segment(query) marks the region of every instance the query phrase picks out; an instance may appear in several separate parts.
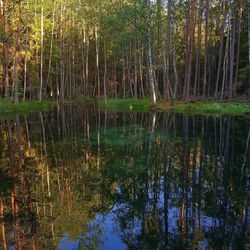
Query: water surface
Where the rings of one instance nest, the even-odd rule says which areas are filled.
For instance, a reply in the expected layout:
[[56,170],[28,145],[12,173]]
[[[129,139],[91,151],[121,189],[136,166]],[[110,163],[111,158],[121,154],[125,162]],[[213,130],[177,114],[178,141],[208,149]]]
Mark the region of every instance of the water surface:
[[0,222],[1,226],[0,249],[103,249],[108,250],[135,249],[248,249],[250,245],[250,201],[249,197],[250,181],[250,119],[238,117],[211,117],[164,113],[114,113],[102,112],[93,106],[67,106],[45,113],[34,113],[27,116],[19,116],[6,120],[0,119]]

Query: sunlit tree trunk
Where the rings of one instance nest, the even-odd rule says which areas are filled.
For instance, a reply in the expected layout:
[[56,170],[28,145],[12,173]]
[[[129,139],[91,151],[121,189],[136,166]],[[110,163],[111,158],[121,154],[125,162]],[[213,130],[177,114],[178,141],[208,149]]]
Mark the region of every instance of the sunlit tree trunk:
[[167,25],[166,40],[166,49],[163,37],[163,26],[160,27],[162,35],[161,40],[162,38],[162,45],[163,67],[163,96],[165,101],[167,101],[169,98],[169,83],[170,85],[169,79],[169,75],[170,57],[170,41],[171,23],[171,0],[169,0],[168,3]]
[[198,20],[198,36],[196,56],[196,60],[195,75],[194,85],[193,94],[194,97],[197,95],[195,94],[199,95],[199,87],[198,90],[198,94],[197,91],[197,87],[198,83],[200,80],[200,60],[201,52],[200,54],[201,46],[201,39],[202,33],[201,35],[202,21],[202,0],[199,0]]
[[12,94],[13,100],[16,104],[17,103],[19,102],[18,89],[18,83],[19,81],[18,76],[19,60],[19,53],[21,45],[21,34],[22,24],[21,20],[22,14],[22,7],[20,3],[19,8],[19,20],[18,24],[16,41],[15,48],[14,60],[13,71],[13,79]]
[[[3,56],[4,60],[3,65],[3,82],[4,92],[4,96],[7,97],[9,96],[9,59],[8,44],[6,40],[7,39],[4,39],[3,44]],[[8,1],[6,0],[2,0],[0,1],[1,7],[1,17],[2,27],[2,31],[5,36],[7,36],[6,21],[6,6],[8,3]]]
[[[48,73],[46,82],[46,86],[48,86],[50,78],[51,69],[52,61],[53,45],[54,36],[55,20],[56,1],[55,0],[53,5],[52,22],[51,36],[50,47],[49,58]],[[50,95],[53,96],[54,96],[53,89],[52,81],[51,80]]]
[[39,95],[39,99],[40,103],[42,101],[43,89],[43,61],[44,45],[44,8],[43,3],[44,5],[44,0],[41,0],[41,42],[40,47],[41,45],[40,52],[40,86]]
[[[134,34],[135,34],[133,50],[135,51],[133,51],[134,63],[134,85],[133,83],[134,87],[134,96],[136,100],[138,97],[138,73],[137,56],[138,40],[138,31],[136,27],[135,27]],[[137,26],[137,15],[135,14],[134,20],[135,26]]]
[[190,96],[190,85],[192,69],[192,63],[193,45],[194,37],[195,13],[195,0],[189,0],[187,3],[187,20],[186,39],[186,51],[185,70],[185,75],[184,86],[183,97],[186,99],[184,100],[188,100]]
[[25,54],[24,71],[24,81],[23,85],[24,83],[23,90],[23,101],[25,101],[26,96],[27,80],[27,69],[28,53],[28,49],[29,45],[28,47],[29,37],[29,18],[28,16],[29,12],[28,14],[29,8],[29,4],[28,0],[26,0],[26,29],[25,46]]
[[65,83],[65,74],[64,57],[65,44],[64,34],[65,22],[63,19],[65,12],[65,4],[64,1],[61,5],[60,16],[60,25],[61,23],[60,32],[60,69],[60,88],[58,88],[59,90],[59,98],[62,103],[64,101]]
[[148,12],[147,15],[148,22],[147,35],[148,53],[148,68],[149,82],[151,87],[152,97],[153,104],[156,105],[157,99],[156,90],[154,81],[153,66],[152,46],[151,29],[151,0],[147,0],[148,9],[147,12]]

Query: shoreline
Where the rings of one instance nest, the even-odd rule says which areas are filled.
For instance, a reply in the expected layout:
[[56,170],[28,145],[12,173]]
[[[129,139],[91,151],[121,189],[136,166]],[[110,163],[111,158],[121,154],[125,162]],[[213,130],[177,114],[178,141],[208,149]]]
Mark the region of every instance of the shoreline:
[[[130,98],[122,99],[107,99],[106,101],[103,99],[99,100],[89,98],[85,99],[68,101],[67,100],[61,105],[78,105],[95,104],[101,109],[106,110],[112,112],[148,112],[152,111],[163,112],[170,112],[191,114],[212,115],[231,115],[250,116],[250,101],[244,100],[225,100],[221,101],[215,100],[200,101],[183,102],[185,101],[167,102],[161,101],[154,107],[150,99],[134,99]],[[7,116],[15,114],[26,114],[31,112],[42,111],[47,111],[57,105],[57,103],[49,100],[41,101],[43,102],[35,101],[26,101],[16,104],[10,101],[11,100],[0,99],[0,116]]]

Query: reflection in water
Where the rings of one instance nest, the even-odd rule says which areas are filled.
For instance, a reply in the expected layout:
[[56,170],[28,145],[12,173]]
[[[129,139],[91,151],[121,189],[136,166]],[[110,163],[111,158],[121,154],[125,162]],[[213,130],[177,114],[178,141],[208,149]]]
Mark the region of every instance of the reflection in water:
[[191,116],[162,113],[143,114],[137,113],[103,113],[92,107],[61,107],[50,113],[35,113],[27,117],[18,117],[0,122],[0,220],[1,228],[0,249],[170,249],[219,249],[223,248],[242,249],[249,247],[250,235],[249,195],[250,175],[250,120],[231,117],[210,118],[201,116]]

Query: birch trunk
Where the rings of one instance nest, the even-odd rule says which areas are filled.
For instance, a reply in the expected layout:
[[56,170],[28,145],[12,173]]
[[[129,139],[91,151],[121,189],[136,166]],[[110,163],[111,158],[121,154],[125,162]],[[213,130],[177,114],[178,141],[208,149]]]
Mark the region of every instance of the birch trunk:
[[96,71],[97,83],[98,95],[98,99],[100,99],[101,92],[100,83],[100,79],[99,64],[99,45],[98,30],[96,26],[95,29],[95,35],[96,51]]
[[156,91],[155,86],[154,80],[153,67],[152,50],[152,46],[151,29],[151,0],[148,0],[148,18],[148,25],[147,34],[148,52],[148,65],[149,83],[151,88],[152,94],[152,100],[154,105],[156,105],[157,101]]
[[43,87],[43,54],[44,50],[43,46],[44,40],[44,8],[43,4],[44,0],[41,0],[41,41],[40,58],[40,84],[39,99],[40,103],[42,101]]
[[[48,73],[46,82],[46,86],[48,86],[49,81],[50,77],[51,67],[52,63],[52,59],[53,45],[54,30],[55,24],[55,12],[56,6],[56,2],[55,0],[53,6],[52,23],[51,35],[50,50],[49,58]],[[53,96],[53,87],[51,83],[51,91],[50,95]]]

